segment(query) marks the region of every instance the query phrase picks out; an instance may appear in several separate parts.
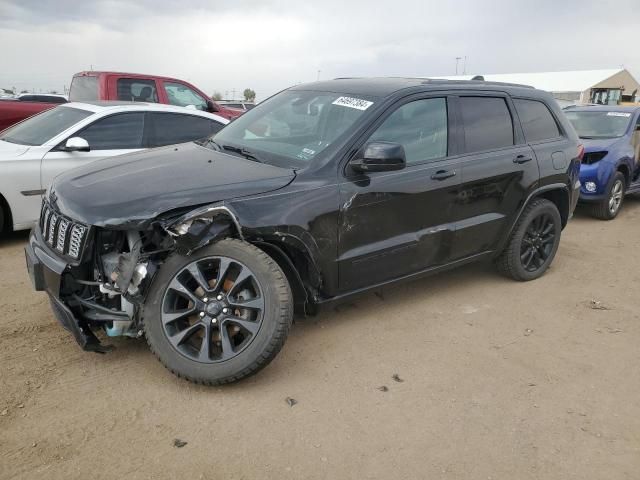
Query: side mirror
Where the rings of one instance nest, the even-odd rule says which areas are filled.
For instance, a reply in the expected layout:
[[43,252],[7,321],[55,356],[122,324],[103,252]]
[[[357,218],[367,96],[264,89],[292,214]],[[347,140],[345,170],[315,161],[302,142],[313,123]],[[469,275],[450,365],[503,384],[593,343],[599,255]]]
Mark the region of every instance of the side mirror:
[[365,145],[350,163],[351,168],[357,172],[363,173],[370,172],[380,172],[400,170],[406,167],[406,158],[403,146],[400,144],[388,142],[370,142]]
[[63,150],[68,152],[72,152],[76,151],[81,152],[90,152],[90,146],[86,140],[80,137],[71,137],[66,141],[65,146]]
[[215,103],[211,100],[208,100],[207,103],[207,111],[209,111],[211,113],[215,113],[219,111],[219,109]]

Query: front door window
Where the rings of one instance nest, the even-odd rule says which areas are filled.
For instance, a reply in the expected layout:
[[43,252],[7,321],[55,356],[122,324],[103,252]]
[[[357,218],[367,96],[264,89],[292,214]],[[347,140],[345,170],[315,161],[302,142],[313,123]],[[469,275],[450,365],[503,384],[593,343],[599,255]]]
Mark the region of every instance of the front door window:
[[192,106],[198,109],[198,110],[207,111],[207,101],[200,95],[192,89],[180,83],[168,82],[164,82],[164,86],[168,99],[169,104],[183,107]]

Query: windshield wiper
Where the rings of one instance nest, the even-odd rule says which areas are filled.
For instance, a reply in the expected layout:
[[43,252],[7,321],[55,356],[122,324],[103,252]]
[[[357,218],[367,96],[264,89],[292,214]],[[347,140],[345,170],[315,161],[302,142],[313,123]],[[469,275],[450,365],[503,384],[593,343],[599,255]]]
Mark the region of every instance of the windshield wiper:
[[258,162],[259,163],[264,163],[263,161],[256,157],[254,153],[244,147],[242,148],[230,145],[221,145],[221,148],[226,151],[228,151],[239,154],[246,159]]
[[217,151],[221,151],[222,149],[220,145],[211,138],[210,137],[206,137],[206,138],[200,140],[196,140],[195,143],[200,145],[208,149],[208,145],[211,144],[216,148],[213,148]]

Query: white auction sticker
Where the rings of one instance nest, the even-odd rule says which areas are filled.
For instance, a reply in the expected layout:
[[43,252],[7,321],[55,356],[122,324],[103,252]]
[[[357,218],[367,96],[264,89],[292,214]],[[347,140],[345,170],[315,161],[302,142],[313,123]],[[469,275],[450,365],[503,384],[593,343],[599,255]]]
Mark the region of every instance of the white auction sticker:
[[332,104],[356,109],[364,111],[370,107],[373,103],[373,102],[361,99],[343,96],[336,99]]
[[624,112],[620,112],[610,111],[611,112],[607,112],[607,116],[625,117],[627,118],[631,116],[631,113]]

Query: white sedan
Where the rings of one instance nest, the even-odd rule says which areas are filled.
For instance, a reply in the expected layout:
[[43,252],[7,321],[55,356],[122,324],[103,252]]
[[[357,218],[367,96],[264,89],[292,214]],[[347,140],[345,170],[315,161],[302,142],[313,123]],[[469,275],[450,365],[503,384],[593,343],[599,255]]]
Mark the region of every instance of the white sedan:
[[207,112],[166,105],[124,102],[97,102],[93,103],[67,103],[29,118],[20,123],[0,132],[0,230],[18,230],[31,228],[37,220],[40,212],[41,198],[54,177],[63,172],[92,161],[149,148],[187,142],[203,138],[217,132],[229,121],[224,118]]

